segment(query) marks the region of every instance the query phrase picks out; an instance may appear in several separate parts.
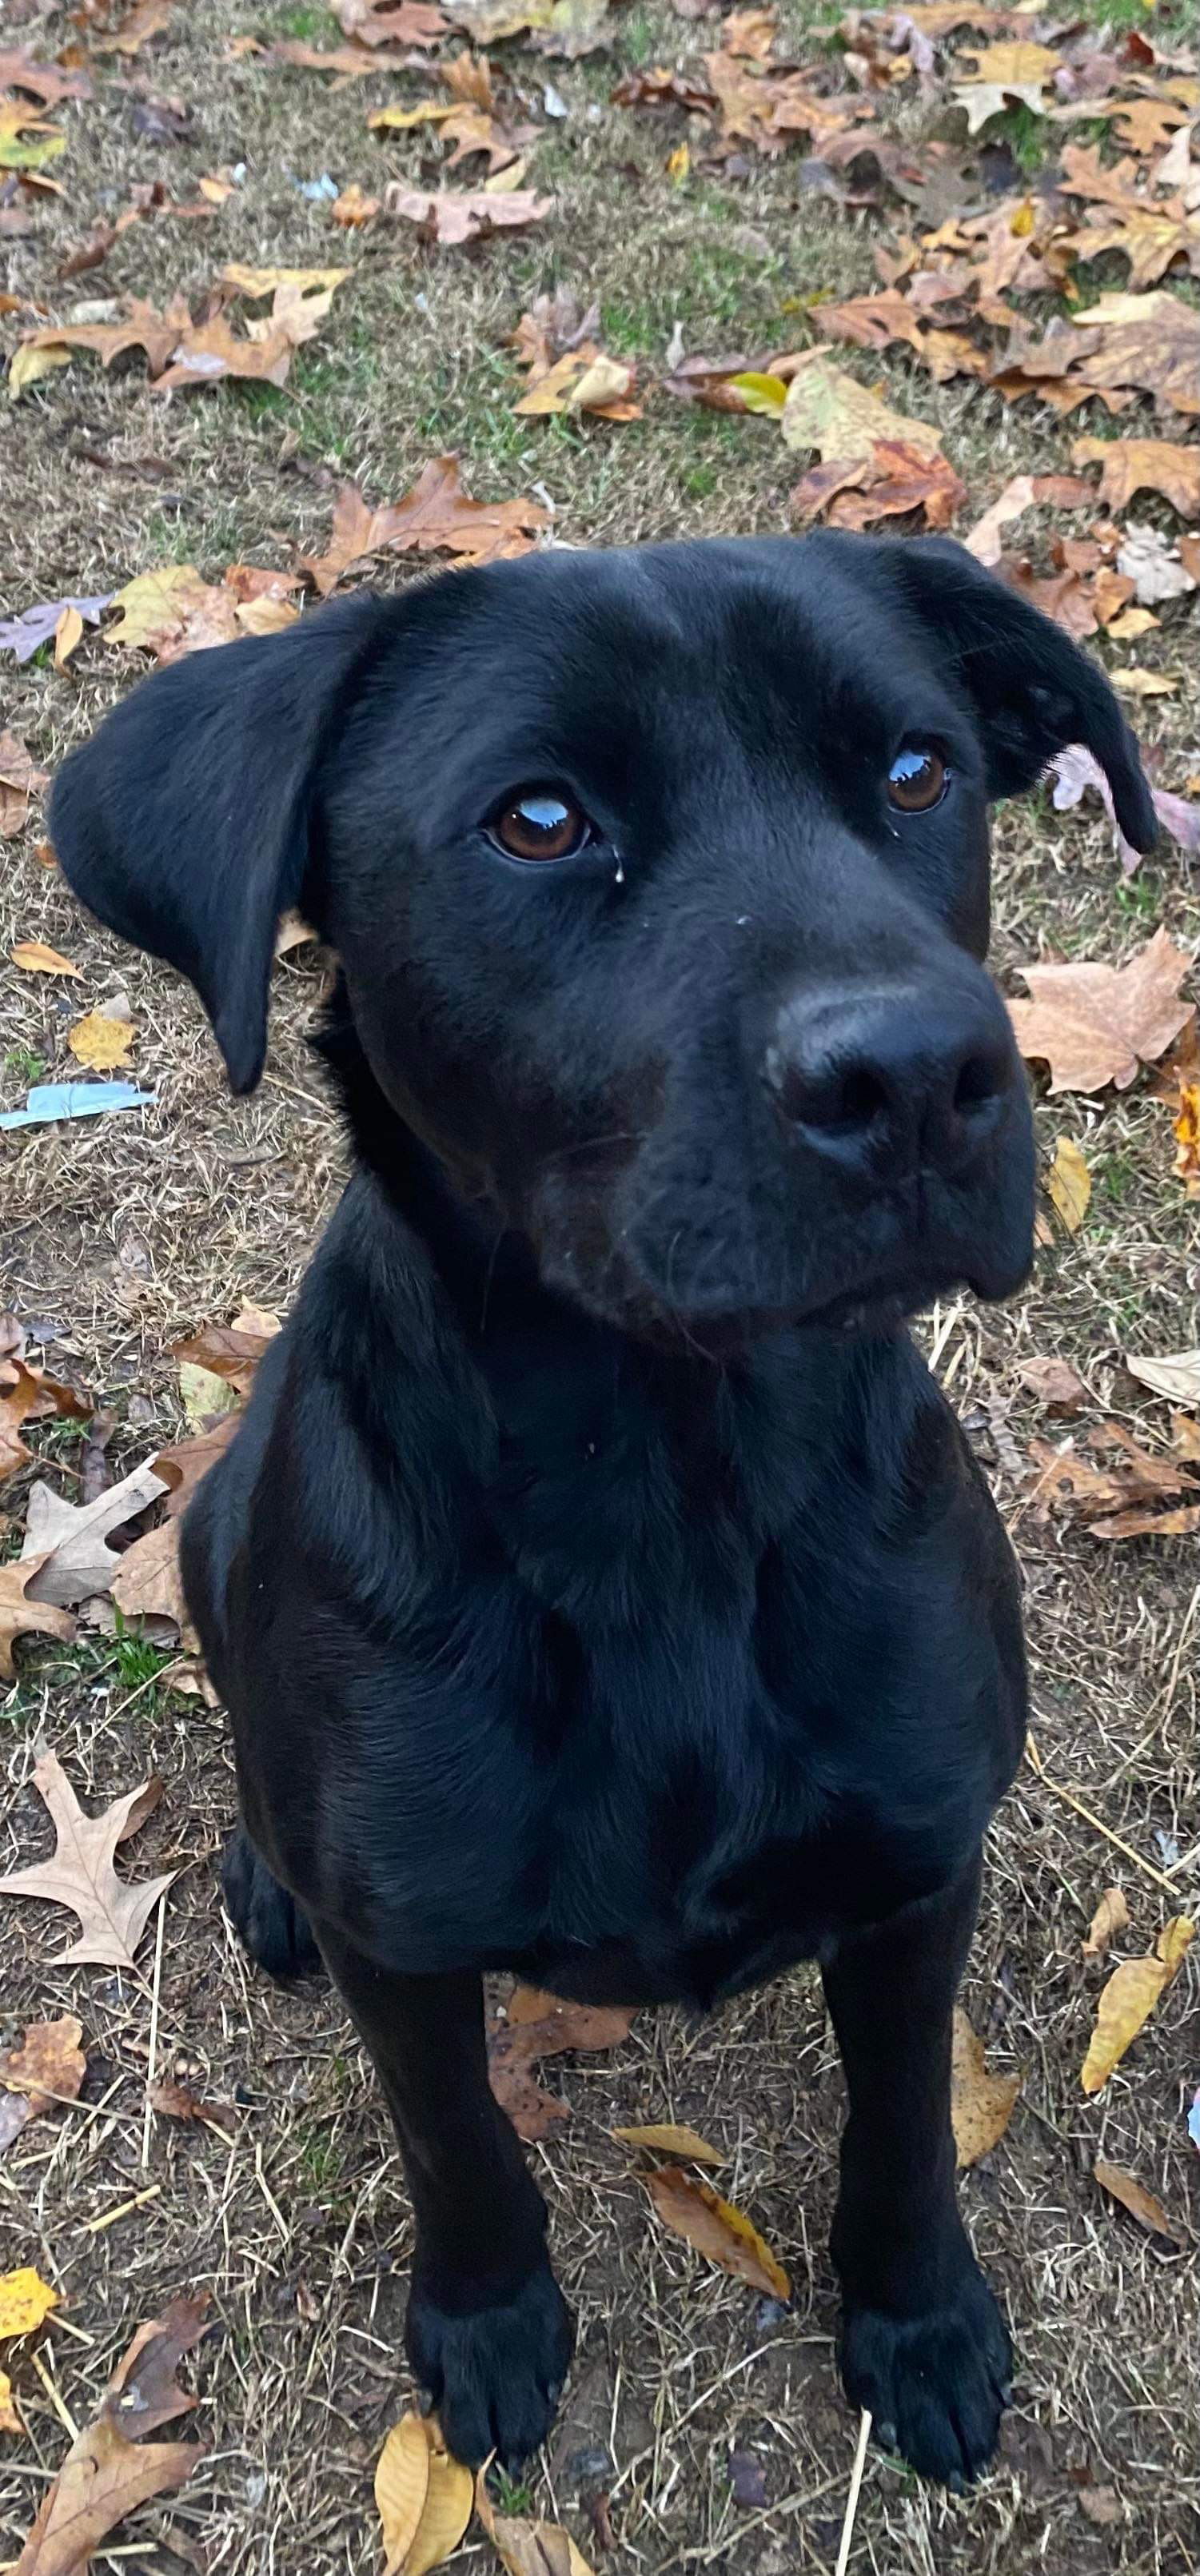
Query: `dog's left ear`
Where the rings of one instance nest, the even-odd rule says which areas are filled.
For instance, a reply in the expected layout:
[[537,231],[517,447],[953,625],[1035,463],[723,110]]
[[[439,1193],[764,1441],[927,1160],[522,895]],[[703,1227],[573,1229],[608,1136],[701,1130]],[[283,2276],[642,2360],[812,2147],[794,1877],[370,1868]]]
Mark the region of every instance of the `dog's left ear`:
[[974,703],[986,751],[988,796],[1007,796],[1029,788],[1055,754],[1074,741],[1087,746],[1108,779],[1117,820],[1127,842],[1143,853],[1155,846],[1157,821],[1135,741],[1103,671],[1060,627],[1020,598],[952,539],[884,540],[893,574],[908,602],[934,634],[956,680]]
[[126,940],[162,958],[189,977],[206,1005],[236,1093],[252,1090],[262,1070],[275,931],[280,913],[301,903],[320,929],[319,868],[314,864],[319,778],[346,699],[375,644],[387,604],[366,594],[320,608],[284,633],[194,653],[144,680],[64,764],[55,781],[48,816],[53,844],[68,882],[83,902]]

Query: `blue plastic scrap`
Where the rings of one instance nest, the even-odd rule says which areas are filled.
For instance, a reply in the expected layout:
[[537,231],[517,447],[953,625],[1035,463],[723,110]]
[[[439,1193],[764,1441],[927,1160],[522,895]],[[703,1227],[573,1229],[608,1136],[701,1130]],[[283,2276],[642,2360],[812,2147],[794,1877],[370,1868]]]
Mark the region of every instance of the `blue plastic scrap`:
[[24,1108],[0,1113],[0,1130],[61,1120],[95,1116],[110,1111],[120,1111],[154,1104],[158,1095],[153,1092],[144,1092],[128,1082],[78,1082],[43,1085],[30,1088]]

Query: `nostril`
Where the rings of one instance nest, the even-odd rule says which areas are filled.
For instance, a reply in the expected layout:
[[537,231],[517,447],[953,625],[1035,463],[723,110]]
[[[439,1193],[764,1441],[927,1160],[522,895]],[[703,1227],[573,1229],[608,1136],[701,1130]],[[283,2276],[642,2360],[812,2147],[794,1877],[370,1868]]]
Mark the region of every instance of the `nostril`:
[[846,1070],[838,1086],[837,1108],[834,1117],[825,1122],[846,1130],[867,1129],[886,1111],[889,1104],[886,1085],[870,1067],[858,1066]]
[[973,1053],[964,1060],[958,1072],[953,1095],[953,1108],[956,1113],[966,1116],[991,1104],[996,1098],[1002,1087],[1001,1069],[992,1058],[982,1053]]

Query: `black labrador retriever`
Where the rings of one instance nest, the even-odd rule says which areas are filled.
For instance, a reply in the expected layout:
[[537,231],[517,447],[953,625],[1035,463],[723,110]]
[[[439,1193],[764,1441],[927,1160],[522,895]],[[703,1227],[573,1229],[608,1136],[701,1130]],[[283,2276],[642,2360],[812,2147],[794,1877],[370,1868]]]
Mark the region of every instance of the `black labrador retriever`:
[[844,2386],[916,2468],[956,2485],[992,2455],[1011,2368],[1009,2339],[957,2212],[949,2099],[951,2012],[975,1917],[983,1831],[1017,1764],[1026,1715],[1015,1565],[980,1473],[903,1325],[961,1282],[990,1299],[1015,1290],[1030,1264],[1034,1166],[1028,1098],[1002,1003],[988,976],[988,800],[1029,787],[1056,749],[1081,740],[1104,767],[1127,839],[1149,848],[1155,821],[1133,741],[1100,670],[953,543],[822,535],[540,555],[332,604],[283,637],[195,655],[135,690],[58,777],[50,825],[68,880],[99,917],[192,978],[241,1092],[261,1073],[276,918],[298,903],[341,958],[324,1045],[350,1118],[358,1166],[229,1451],[205,1480],[184,1524],[186,1593],[236,1735],[243,1819],[224,1866],[228,1907],[252,1956],[278,1975],[326,1961],[374,2061],[398,2130],[417,2223],[406,2345],[458,2456],[520,2458],[544,2438],[569,2363],[573,2330],[545,2252],[545,2209],[488,2083],[480,1975],[503,1968],[578,2000],[710,2005],[807,1957],[819,1959],[850,2095],[834,2233]]

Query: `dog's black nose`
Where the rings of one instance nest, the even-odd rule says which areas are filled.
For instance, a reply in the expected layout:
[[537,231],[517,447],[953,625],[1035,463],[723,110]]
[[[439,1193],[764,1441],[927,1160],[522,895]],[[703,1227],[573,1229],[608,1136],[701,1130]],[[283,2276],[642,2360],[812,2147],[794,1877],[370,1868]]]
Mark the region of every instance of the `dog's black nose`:
[[979,995],[853,987],[793,999],[782,1011],[766,1060],[766,1076],[781,1114],[810,1147],[851,1172],[898,1177],[921,1167],[948,1177],[965,1170],[990,1140],[1011,1096],[1017,1073],[1015,1053],[1000,1000],[982,980]]

